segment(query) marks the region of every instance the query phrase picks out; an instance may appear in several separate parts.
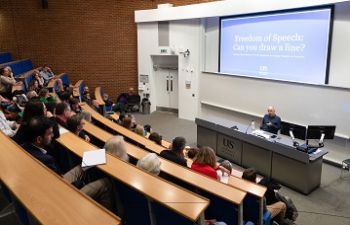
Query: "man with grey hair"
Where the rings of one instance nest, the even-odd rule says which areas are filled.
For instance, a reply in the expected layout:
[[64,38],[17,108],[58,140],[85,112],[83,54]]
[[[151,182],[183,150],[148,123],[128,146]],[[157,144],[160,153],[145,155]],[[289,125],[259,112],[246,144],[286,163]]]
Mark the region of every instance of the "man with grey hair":
[[157,155],[154,153],[150,153],[146,155],[138,161],[136,166],[141,169],[147,172],[156,176],[157,176],[160,174],[160,170],[161,162]]
[[268,113],[264,115],[260,129],[272,133],[277,134],[278,131],[281,127],[281,119],[280,117],[276,115],[275,109],[273,106],[269,106],[267,110],[268,112]]
[[12,71],[11,67],[7,66],[5,68],[1,68],[0,71],[0,94],[7,98],[11,99],[12,95],[11,93],[12,89],[12,86],[23,83],[21,82],[17,82],[14,77]]
[[126,162],[130,161],[129,160],[129,156],[127,154],[126,148],[124,140],[122,136],[115,136],[106,141],[106,142],[104,146],[104,149],[109,153],[116,157],[117,157]]
[[91,123],[92,121],[92,116],[90,112],[88,111],[82,110],[80,114],[82,115],[85,120]]

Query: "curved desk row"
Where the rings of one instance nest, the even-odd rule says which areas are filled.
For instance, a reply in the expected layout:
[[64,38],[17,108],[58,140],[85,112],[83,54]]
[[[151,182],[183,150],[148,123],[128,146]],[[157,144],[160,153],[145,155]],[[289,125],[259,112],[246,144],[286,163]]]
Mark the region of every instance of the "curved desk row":
[[0,137],[1,146],[0,151],[0,176],[1,180],[11,192],[24,206],[41,224],[54,225],[74,225],[78,224],[83,225],[103,224],[116,225],[120,224],[120,219],[115,216],[111,213],[73,187],[52,171],[43,165],[1,132]]
[[[201,216],[209,204],[208,200],[169,183],[143,171],[128,163],[124,162],[119,159],[108,154],[106,154],[108,164],[96,166],[101,170],[119,182],[125,184],[130,188],[135,190],[145,196],[186,218],[194,222],[203,217]],[[63,146],[77,156],[82,157],[85,151],[94,150],[98,149],[97,147],[87,142],[70,132],[66,132],[61,134],[60,138],[56,140]]]
[[[209,179],[202,175],[196,173],[190,170],[163,159],[161,159],[162,163],[162,171],[171,176],[194,187],[205,190],[218,198],[225,199],[234,204],[239,206],[244,198],[238,190],[249,193],[252,196],[256,197],[261,204],[261,200],[264,195],[266,188],[233,176],[229,177],[229,182],[230,188],[226,185],[214,180]],[[91,112],[94,119],[106,126],[113,128],[114,131],[128,138],[131,138],[143,146],[147,146],[149,140],[117,124],[113,123],[96,112],[86,105],[82,105],[82,108]],[[87,122],[84,128],[86,132],[93,136],[103,143],[113,136],[113,135],[98,127]],[[131,144],[127,144],[128,153],[134,158],[139,159],[148,152]],[[160,150],[154,150],[151,148],[148,149],[158,154],[164,148],[160,146]],[[258,218],[258,214],[262,215],[262,205],[259,204],[260,212],[256,212]]]

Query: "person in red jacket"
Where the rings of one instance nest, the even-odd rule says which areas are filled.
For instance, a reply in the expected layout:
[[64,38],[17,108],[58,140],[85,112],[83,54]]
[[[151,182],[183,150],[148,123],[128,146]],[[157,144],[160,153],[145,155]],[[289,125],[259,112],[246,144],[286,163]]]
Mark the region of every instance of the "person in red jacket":
[[198,152],[195,156],[192,163],[191,168],[193,170],[220,181],[220,178],[217,173],[217,170],[221,170],[224,173],[230,174],[228,170],[220,166],[219,165],[216,161],[215,153],[213,149],[209,147],[201,147]]

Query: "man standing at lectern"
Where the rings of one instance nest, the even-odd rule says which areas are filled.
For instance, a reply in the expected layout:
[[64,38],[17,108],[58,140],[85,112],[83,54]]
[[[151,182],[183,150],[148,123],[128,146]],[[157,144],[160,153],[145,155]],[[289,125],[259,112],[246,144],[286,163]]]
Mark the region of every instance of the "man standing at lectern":
[[277,133],[281,126],[281,118],[275,114],[275,109],[273,106],[269,106],[267,110],[269,114],[265,114],[262,121],[260,128],[261,129],[268,132],[272,133],[277,134]]

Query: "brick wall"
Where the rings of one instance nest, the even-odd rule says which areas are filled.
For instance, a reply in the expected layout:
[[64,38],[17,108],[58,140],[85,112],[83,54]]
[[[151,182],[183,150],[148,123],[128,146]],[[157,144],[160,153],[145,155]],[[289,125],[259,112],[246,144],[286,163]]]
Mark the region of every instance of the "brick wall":
[[204,2],[209,0],[171,0],[167,1],[161,0],[106,0],[102,1],[86,0],[69,0],[49,1],[49,9],[42,9],[40,0],[0,0],[0,52],[8,51],[12,53],[16,59],[31,58],[36,66],[47,64],[51,65],[55,73],[66,72],[73,83],[82,78],[92,90],[97,86],[103,87],[104,91],[110,94],[114,99],[117,94],[127,91],[129,87],[137,88],[137,52],[136,25],[134,21],[134,10],[157,8],[157,4],[166,3],[172,3],[176,5],[183,5]]

